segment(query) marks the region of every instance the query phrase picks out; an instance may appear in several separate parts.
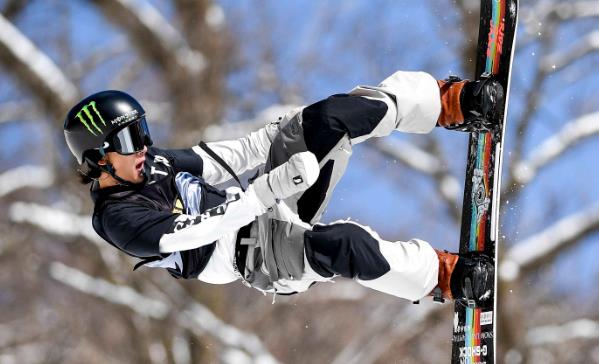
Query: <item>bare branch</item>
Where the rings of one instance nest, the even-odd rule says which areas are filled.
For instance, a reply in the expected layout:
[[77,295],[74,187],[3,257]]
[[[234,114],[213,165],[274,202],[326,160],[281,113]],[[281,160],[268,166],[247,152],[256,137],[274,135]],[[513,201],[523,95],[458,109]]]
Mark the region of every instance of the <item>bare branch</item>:
[[110,266],[116,266],[119,264],[117,252],[96,234],[91,223],[91,216],[87,215],[79,215],[42,205],[38,204],[22,202],[15,202],[9,206],[9,214],[11,221],[19,223],[27,223],[51,234],[66,237],[76,237],[80,236],[94,243],[97,247],[103,260]]
[[141,53],[167,70],[175,73],[178,68],[192,75],[200,74],[206,66],[207,61],[201,53],[190,48],[184,38],[156,8],[146,1],[141,2],[129,0],[96,0],[92,1],[105,13],[107,19],[114,22],[126,30],[130,37],[134,39],[133,44],[138,47]]
[[[33,329],[31,326],[27,326],[26,320],[15,320],[7,324],[6,323],[0,324],[0,347],[0,351],[5,353],[11,349],[27,346],[27,345],[38,344],[42,341],[44,336],[53,334],[53,327],[37,327]],[[14,328],[16,327],[22,328],[17,332]]]
[[12,348],[2,348],[2,360],[9,363],[13,362],[36,363],[40,363],[47,359],[47,345],[44,343],[24,343],[26,344],[10,347]]
[[139,78],[146,67],[146,63],[143,59],[137,58],[131,62],[127,65],[121,68],[115,75],[110,83],[109,87],[116,90],[125,89],[130,85],[137,79]]
[[173,111],[172,105],[168,102],[158,102],[152,101],[145,99],[140,99],[140,102],[143,106],[146,112],[146,116],[149,123],[154,124],[159,124],[168,123],[173,117]]
[[596,321],[588,319],[580,319],[573,321],[558,325],[551,325],[536,327],[529,330],[526,336],[526,340],[529,345],[547,345],[565,343],[572,340],[581,339],[595,339],[599,338],[599,323]]
[[449,212],[455,220],[459,219],[459,209],[453,208],[459,205],[461,189],[461,183],[449,171],[444,165],[438,156],[423,150],[404,140],[381,138],[373,141],[367,144],[384,155],[400,162],[406,166],[416,171],[426,175],[431,176],[436,184],[438,192],[445,202]]
[[36,106],[29,102],[7,102],[0,105],[0,123],[10,122],[18,120],[32,120],[40,118],[40,113],[36,110]]
[[0,14],[0,62],[6,67],[14,72],[29,89],[34,94],[43,102],[46,108],[60,114],[72,104],[77,97],[77,89],[54,62],[40,50],[24,35],[5,18]]
[[521,12],[520,20],[523,24],[528,33],[536,33],[538,27],[543,25],[542,20],[551,18],[563,21],[574,19],[597,17],[599,16],[599,1],[593,0],[591,1],[569,1],[555,2],[539,1],[535,6],[529,7],[524,7]]
[[254,119],[248,119],[236,122],[232,122],[224,121],[219,124],[212,124],[205,128],[204,137],[207,141],[214,141],[232,139],[242,137],[253,131],[258,129],[271,122],[276,121],[291,110],[297,108],[297,105],[277,104],[269,107],[260,112]]
[[546,140],[530,153],[530,157],[526,160],[514,163],[513,177],[516,183],[523,185],[531,181],[541,169],[562,155],[569,149],[579,144],[584,140],[599,134],[599,112],[588,114],[568,122],[561,130],[550,138]]
[[575,244],[582,238],[591,232],[599,229],[599,205],[595,205],[558,221],[544,230],[530,237],[508,250],[503,258],[500,266],[499,275],[500,280],[507,282],[513,282],[523,273],[531,270],[546,262],[554,256]]
[[380,138],[370,143],[373,147],[384,155],[400,162],[406,166],[416,171],[426,175],[434,175],[440,172],[442,168],[440,161],[436,156],[415,146],[407,141],[397,139],[391,140],[387,138]]
[[599,16],[599,1],[592,1],[539,1],[534,6],[526,7],[522,7],[520,12],[519,21],[524,26],[520,28],[526,33],[521,33],[518,40],[517,52],[522,51],[530,44],[544,37],[547,32],[552,32],[562,23],[566,23],[582,19],[597,17]]
[[563,20],[568,19],[576,18],[580,18],[599,17],[599,1],[578,1],[572,2],[568,1],[559,3],[556,7],[554,13],[555,11],[556,16]]
[[52,185],[54,181],[54,175],[51,170],[45,167],[31,166],[20,166],[0,174],[0,198],[16,190],[23,188],[46,188]]
[[426,322],[436,314],[440,313],[445,306],[437,305],[427,300],[419,305],[408,305],[400,314],[392,315],[385,311],[382,311],[383,315],[378,315],[375,317],[369,317],[369,320],[376,320],[375,325],[371,323],[369,339],[361,336],[358,336],[339,353],[333,362],[337,364],[345,363],[349,364],[368,363],[373,363],[392,346],[396,343],[399,337],[404,343],[418,335],[427,328]]
[[2,10],[0,12],[3,15],[8,19],[12,19],[19,15],[24,9],[30,1],[28,0],[9,0],[5,2]]
[[[329,281],[326,289],[311,289],[309,294],[304,295],[300,295],[292,301],[295,306],[296,303],[307,304],[329,303],[335,301],[349,301],[358,302],[366,298],[371,291],[367,288],[357,284],[352,280]],[[286,304],[286,300],[279,303],[282,304]]]
[[464,70],[466,74],[474,75],[475,71],[475,63],[472,59],[472,56],[476,53],[478,29],[479,23],[480,1],[474,0],[458,0],[454,2],[460,12],[461,19],[458,23],[463,32],[460,32],[464,35],[461,50]]
[[[532,120],[543,98],[543,90],[542,86],[547,78],[548,73],[544,72],[542,67],[538,66],[531,77],[528,90],[524,98],[527,102],[528,106],[516,123],[516,128],[511,156],[514,164],[521,160],[525,143],[529,135],[528,131]],[[539,37],[540,43],[539,55],[547,54],[551,43],[554,38],[554,31],[548,31]],[[511,183],[504,183],[505,188],[502,192],[507,200],[511,199],[513,195],[515,195],[521,190],[514,189]],[[513,181],[513,169],[509,169],[509,175],[507,179],[508,182]]]
[[[395,322],[389,318],[394,317],[403,317],[405,310],[399,312],[399,307],[382,304],[370,310],[368,318],[360,328],[354,335],[351,341],[345,344],[343,349],[336,356],[331,364],[346,364],[351,362],[356,356],[360,356],[364,349],[368,350],[373,345],[372,338],[389,337],[390,326]],[[359,357],[358,361],[363,358]]]
[[99,278],[92,277],[81,271],[58,262],[51,262],[50,267],[50,274],[52,278],[66,285],[85,293],[105,300],[109,302],[127,307],[140,316],[159,320],[163,320],[169,315],[175,316],[179,324],[199,335],[211,335],[226,346],[240,349],[252,355],[253,362],[263,364],[273,364],[278,362],[266,349],[258,337],[251,333],[242,331],[224,322],[217,317],[206,307],[196,302],[190,302],[187,309],[174,313],[169,304],[163,301],[146,296],[129,287],[114,284]]
[[170,310],[167,304],[161,301],[149,298],[126,286],[119,286],[106,281],[102,279],[92,277],[76,269],[67,266],[58,262],[53,262],[50,266],[50,274],[52,278],[64,284],[83,292],[103,299],[110,302],[128,307],[140,316],[156,319],[162,319],[166,317]]
[[88,240],[103,246],[105,244],[101,238],[95,233],[90,222],[92,217],[88,215],[79,215],[35,203],[15,202],[9,207],[9,214],[12,221],[20,223],[29,223],[49,233],[61,236],[83,236]]
[[545,73],[556,72],[554,71],[562,70],[576,61],[594,52],[599,51],[599,30],[595,30],[584,37],[573,47],[567,52],[560,51],[549,55],[540,60],[539,65],[540,70]]
[[125,37],[120,37],[112,42],[110,46],[97,50],[85,59],[86,60],[72,62],[74,63],[69,66],[69,73],[74,80],[80,80],[91,71],[96,69],[101,63],[112,59],[129,50],[129,46],[126,41]]

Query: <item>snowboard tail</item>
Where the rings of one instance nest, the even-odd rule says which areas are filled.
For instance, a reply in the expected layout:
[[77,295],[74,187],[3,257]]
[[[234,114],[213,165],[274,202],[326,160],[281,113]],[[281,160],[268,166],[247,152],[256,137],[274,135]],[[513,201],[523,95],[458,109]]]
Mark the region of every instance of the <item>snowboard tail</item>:
[[469,307],[460,302],[455,303],[452,343],[452,364],[495,364],[496,340],[497,286],[497,251],[503,140],[505,133],[506,116],[509,94],[509,84],[516,29],[518,4],[517,0],[481,0],[479,35],[477,51],[476,79],[491,76],[503,85],[505,96],[505,104],[503,112],[496,121],[496,126],[491,130],[474,131],[470,133],[464,193],[460,242],[460,253],[478,252],[491,258],[495,267],[495,272],[492,303],[484,308]]

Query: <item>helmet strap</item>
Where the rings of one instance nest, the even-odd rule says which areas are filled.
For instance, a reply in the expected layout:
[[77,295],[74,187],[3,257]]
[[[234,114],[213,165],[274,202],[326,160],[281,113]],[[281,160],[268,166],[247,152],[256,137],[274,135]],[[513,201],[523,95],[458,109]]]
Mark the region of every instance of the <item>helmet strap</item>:
[[[120,177],[116,174],[116,170],[114,168],[108,161],[106,165],[101,165],[86,158],[86,160],[89,164],[98,169],[102,171],[107,173],[117,181],[119,185],[126,186],[130,186],[134,185],[131,182],[127,181]],[[103,156],[105,155],[104,151],[100,148],[100,152]]]
[[98,181],[98,178],[90,176],[87,172],[80,168],[78,168],[77,171],[80,174],[93,181]]
[[106,168],[104,168],[100,167],[101,170],[105,171],[111,175],[119,184],[119,185],[126,186],[131,186],[132,184],[131,182],[127,181],[120,177],[116,174],[116,171],[112,165],[107,163],[104,167]]

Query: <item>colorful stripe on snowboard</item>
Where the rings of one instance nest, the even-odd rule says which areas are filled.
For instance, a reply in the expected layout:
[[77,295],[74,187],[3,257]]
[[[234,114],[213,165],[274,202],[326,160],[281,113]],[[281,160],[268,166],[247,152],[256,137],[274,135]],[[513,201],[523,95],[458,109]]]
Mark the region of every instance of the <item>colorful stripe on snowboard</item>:
[[484,132],[478,134],[477,149],[477,156],[472,184],[472,189],[473,197],[471,203],[471,224],[468,251],[482,251],[485,249],[486,225],[489,205],[490,203],[490,189],[489,182],[491,157],[492,133],[488,132]]
[[486,66],[485,68],[485,72],[491,74],[497,74],[499,71],[500,57],[502,53],[505,21],[504,23],[505,9],[506,5],[505,0],[497,0],[493,2],[491,24],[488,41]]

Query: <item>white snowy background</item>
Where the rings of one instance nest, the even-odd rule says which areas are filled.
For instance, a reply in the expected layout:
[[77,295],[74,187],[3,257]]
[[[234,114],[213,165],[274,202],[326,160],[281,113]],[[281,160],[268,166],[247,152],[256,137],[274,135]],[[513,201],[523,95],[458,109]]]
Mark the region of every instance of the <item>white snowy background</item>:
[[[426,71],[441,79],[452,73],[472,78],[478,23],[478,0],[330,1],[0,0],[0,363],[449,363],[452,305],[410,304],[343,280],[313,288],[305,294],[273,300],[236,283],[222,286],[172,280],[165,271],[131,271],[135,261],[117,252],[94,234],[90,220],[91,207],[86,186],[77,184],[75,166],[62,137],[63,115],[79,98],[102,89],[115,88],[130,92],[145,105],[155,143],[165,147],[186,147],[202,140],[233,138],[277,118],[293,106],[307,104],[362,84],[375,84],[397,69]],[[599,227],[599,136],[599,1],[522,0],[508,119],[500,235],[499,361],[507,363],[599,363],[598,231]],[[356,147],[346,176],[337,189],[324,221],[350,217],[372,227],[388,240],[426,239],[439,248],[457,250],[467,137],[463,134],[438,129],[428,136],[395,135]]]

